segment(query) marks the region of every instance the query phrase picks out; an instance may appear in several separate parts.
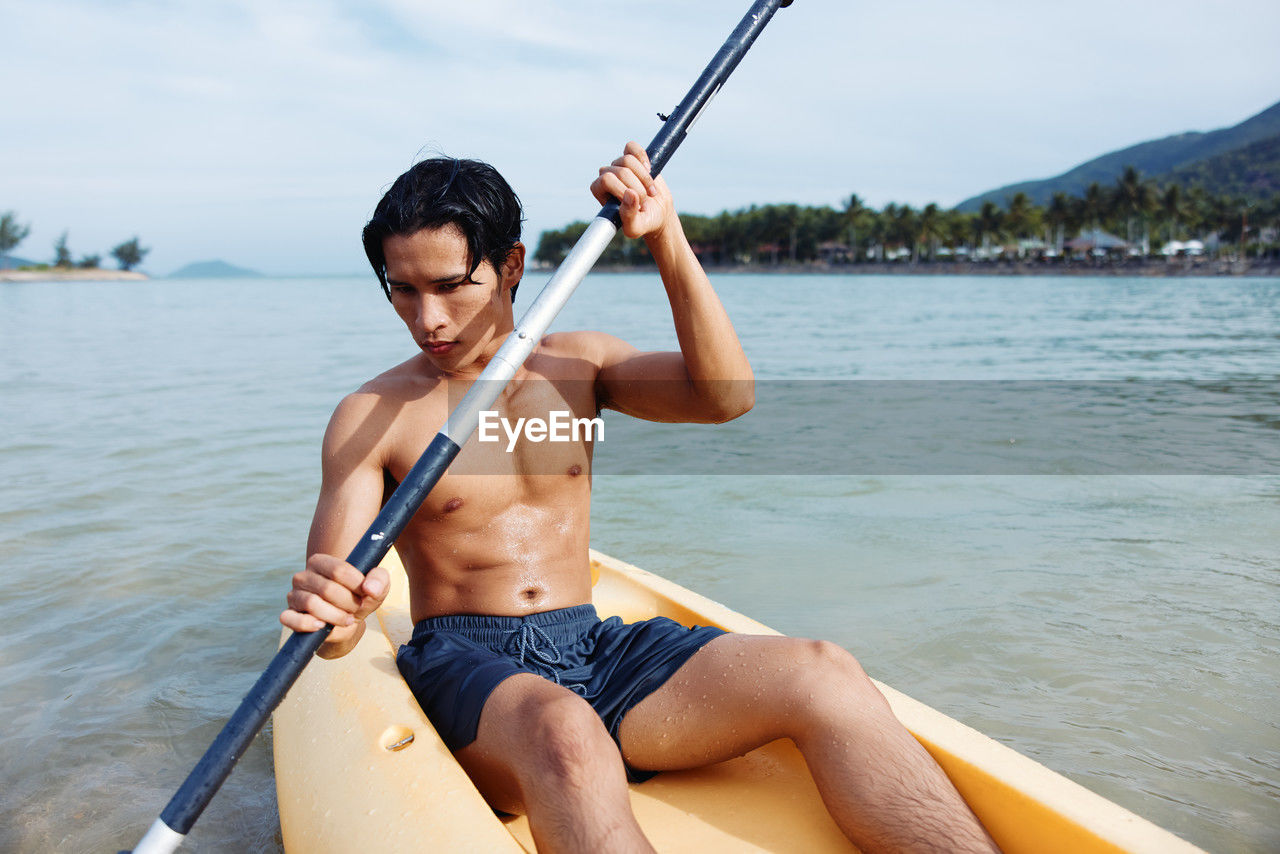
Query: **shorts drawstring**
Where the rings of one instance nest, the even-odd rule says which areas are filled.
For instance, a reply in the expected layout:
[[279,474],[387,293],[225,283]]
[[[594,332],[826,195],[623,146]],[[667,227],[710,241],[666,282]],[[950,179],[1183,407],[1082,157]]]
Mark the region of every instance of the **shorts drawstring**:
[[550,671],[551,677],[558,685],[560,680],[554,665],[560,663],[562,657],[553,640],[539,626],[523,621],[519,628],[510,632],[512,639],[507,643],[508,648],[514,646],[514,652],[518,653],[518,660],[521,665],[526,664],[526,656],[530,657]]
[[562,655],[555,643],[543,629],[537,625],[527,622],[522,622],[519,628],[509,632],[511,638],[507,644],[508,649],[514,647],[513,652],[517,654],[520,665],[526,665],[526,656],[542,666],[548,673],[548,677],[557,684],[568,688],[583,696],[586,692],[585,686],[575,683],[562,683],[559,670],[554,666],[562,662]]

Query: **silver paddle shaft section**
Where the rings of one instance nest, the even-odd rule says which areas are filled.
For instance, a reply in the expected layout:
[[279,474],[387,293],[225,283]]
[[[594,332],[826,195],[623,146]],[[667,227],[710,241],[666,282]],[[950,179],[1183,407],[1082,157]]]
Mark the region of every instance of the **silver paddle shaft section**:
[[157,819],[133,850],[133,854],[170,854],[178,849],[185,836],[173,830],[161,819]]
[[481,412],[490,409],[503,390],[526,360],[565,304],[607,247],[617,231],[617,227],[607,214],[613,206],[607,206],[591,222],[583,234],[478,378],[448,417],[442,433],[461,447],[476,430]]

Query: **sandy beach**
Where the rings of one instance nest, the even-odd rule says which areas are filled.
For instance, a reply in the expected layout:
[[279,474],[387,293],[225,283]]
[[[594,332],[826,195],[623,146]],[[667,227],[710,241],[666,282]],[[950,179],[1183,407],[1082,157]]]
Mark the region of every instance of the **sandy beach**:
[[136,271],[93,269],[73,269],[25,270],[0,270],[0,282],[79,281],[144,281],[149,279],[149,275]]

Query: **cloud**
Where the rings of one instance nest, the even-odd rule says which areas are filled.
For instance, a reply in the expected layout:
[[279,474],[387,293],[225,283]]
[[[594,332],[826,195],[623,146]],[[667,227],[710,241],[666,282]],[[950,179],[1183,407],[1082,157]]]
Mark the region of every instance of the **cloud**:
[[[657,129],[656,111],[670,111],[746,7],[740,0],[697,4],[660,0],[643,8],[602,0],[473,0],[463,3],[211,0],[202,3],[20,0],[6,4],[7,30],[18,34],[0,55],[0,72],[8,82],[3,108],[14,129],[0,136],[0,209],[14,209],[35,227],[23,250],[38,257],[69,227],[73,251],[103,251],[136,232],[155,249],[147,264],[160,272],[209,256],[274,271],[357,270],[363,263],[356,235],[382,187],[420,155],[435,150],[493,161],[522,193],[529,214],[529,236],[594,212],[585,185],[628,137],[647,142]],[[892,6],[808,0],[781,11],[667,170],[682,208],[708,213],[758,202],[834,203],[856,191],[870,202],[950,203],[994,185],[1056,173],[1109,149],[1194,126],[1203,129],[1234,123],[1275,101],[1280,60],[1268,44],[1280,21],[1274,2],[1247,0],[1220,14],[1182,0],[1120,4],[1085,0],[1070,9],[988,0],[959,4],[912,0]]]

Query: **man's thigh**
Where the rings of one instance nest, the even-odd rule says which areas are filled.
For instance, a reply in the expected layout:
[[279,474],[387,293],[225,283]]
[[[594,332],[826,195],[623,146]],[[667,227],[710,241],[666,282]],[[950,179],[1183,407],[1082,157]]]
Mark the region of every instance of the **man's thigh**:
[[618,736],[626,762],[637,769],[664,770],[698,767],[735,757],[790,733],[789,724],[803,714],[808,688],[829,644],[788,637],[727,634],[713,640],[691,657],[668,681],[633,708],[623,720]]

